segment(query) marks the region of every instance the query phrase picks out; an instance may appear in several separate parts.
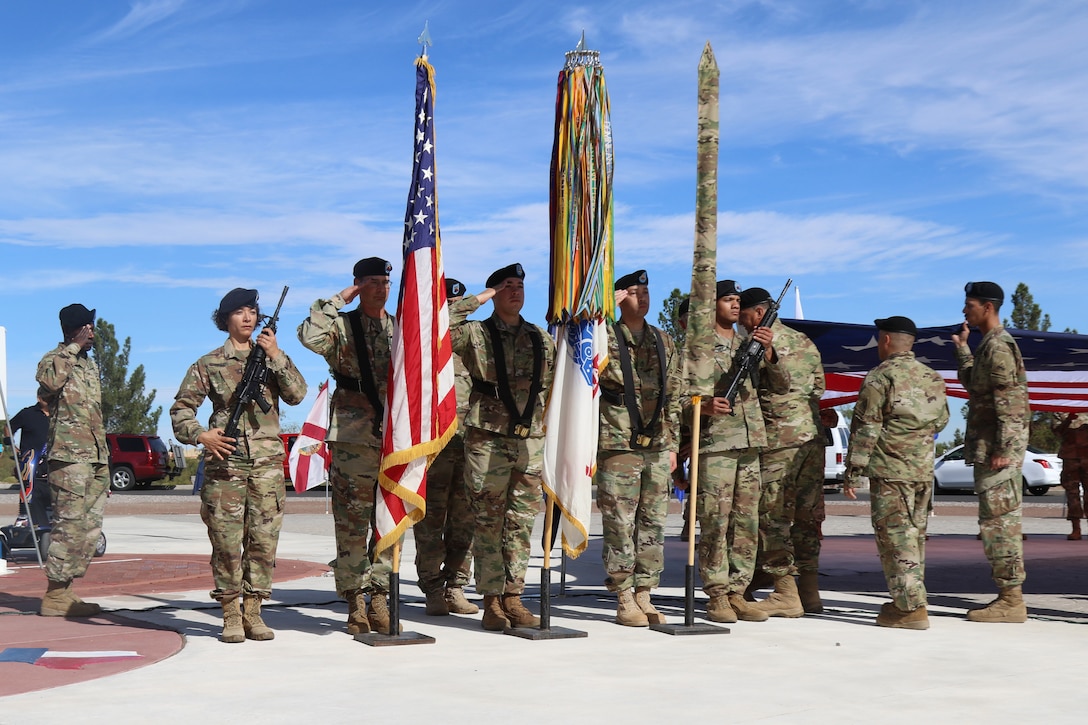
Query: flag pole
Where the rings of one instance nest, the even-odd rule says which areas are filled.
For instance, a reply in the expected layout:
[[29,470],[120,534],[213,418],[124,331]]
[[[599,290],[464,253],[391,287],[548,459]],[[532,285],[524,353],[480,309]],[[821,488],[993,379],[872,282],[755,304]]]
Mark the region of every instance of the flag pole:
[[694,622],[694,559],[695,517],[698,506],[697,496],[699,439],[701,427],[700,407],[703,395],[712,395],[714,371],[715,306],[716,302],[717,182],[719,133],[719,71],[709,40],[705,45],[698,67],[698,117],[695,233],[688,327],[685,348],[685,363],[686,383],[691,393],[692,443],[690,470],[690,489],[688,557],[685,573],[685,624],[651,624],[649,629],[673,635],[730,633],[730,629],[709,624]]

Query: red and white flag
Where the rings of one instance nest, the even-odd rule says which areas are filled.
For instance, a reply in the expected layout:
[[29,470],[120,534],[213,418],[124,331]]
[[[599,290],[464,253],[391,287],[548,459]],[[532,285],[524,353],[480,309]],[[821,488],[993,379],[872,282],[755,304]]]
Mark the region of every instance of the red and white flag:
[[301,431],[290,450],[288,468],[295,492],[300,493],[325,483],[329,478],[328,474],[331,457],[326,441],[326,437],[329,421],[328,379],[320,387],[317,399],[307,417]]
[[382,458],[379,475],[379,495],[375,508],[376,552],[392,546],[409,526],[422,519],[426,511],[426,469],[457,429],[457,418],[454,367],[440,242],[434,160],[434,70],[424,57],[417,59],[414,169],[405,218],[404,264],[391,349],[391,360],[383,425]]

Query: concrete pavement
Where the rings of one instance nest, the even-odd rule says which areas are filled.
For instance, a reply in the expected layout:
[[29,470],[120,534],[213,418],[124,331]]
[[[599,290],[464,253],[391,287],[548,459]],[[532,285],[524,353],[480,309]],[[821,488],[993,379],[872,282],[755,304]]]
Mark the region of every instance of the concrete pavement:
[[[887,597],[865,510],[858,506],[856,515],[833,515],[826,523],[821,583],[827,614],[731,625],[729,635],[677,637],[614,625],[614,601],[601,586],[599,519],[595,520],[590,551],[568,565],[568,595],[552,597],[553,624],[588,631],[585,639],[533,642],[481,630],[478,617],[424,617],[421,594],[414,584],[412,537],[406,539],[402,570],[404,628],[436,637],[434,645],[373,648],[356,642],[342,630],[347,606],[336,597],[331,576],[307,576],[277,583],[265,619],[277,633],[274,642],[218,643],[219,611],[202,587],[184,591],[88,597],[114,612],[106,623],[71,625],[179,631],[185,644],[174,654],[151,665],[67,685],[0,698],[0,723],[74,717],[81,723],[189,722],[247,717],[263,722],[368,722],[395,718],[404,722],[599,722],[616,719],[648,722],[707,717],[726,722],[833,723],[965,722],[1056,723],[1082,720],[1080,656],[1088,623],[1088,541],[1066,542],[1066,521],[1056,518],[1026,518],[1029,622],[1021,625],[978,625],[963,620],[964,607],[994,597],[973,517],[940,515],[932,519],[928,556],[931,629],[922,633],[874,627],[876,612]],[[196,515],[107,516],[109,555],[206,557],[209,551],[203,525]],[[331,519],[321,514],[288,515],[278,551],[281,558],[322,565],[332,556]],[[676,538],[681,521],[670,515],[665,578],[655,600],[672,621],[681,621],[686,545]],[[18,631],[27,633],[56,621],[31,615],[7,614],[19,618]],[[536,551],[530,573],[530,606],[535,609],[542,552]],[[4,677],[35,676],[38,666],[1,664]],[[701,622],[705,600],[699,592],[695,614]],[[554,562],[553,589],[558,589],[558,562]]]

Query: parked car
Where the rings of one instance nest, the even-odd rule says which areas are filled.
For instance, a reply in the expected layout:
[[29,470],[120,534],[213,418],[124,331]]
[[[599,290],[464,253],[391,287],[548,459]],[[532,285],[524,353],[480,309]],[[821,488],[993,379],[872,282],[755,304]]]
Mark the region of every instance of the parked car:
[[825,428],[827,438],[825,442],[825,461],[824,470],[825,488],[841,488],[846,468],[845,463],[849,440],[850,429],[841,413],[833,409],[826,409],[820,412],[822,417],[834,414],[836,426]]
[[111,489],[115,491],[124,491],[131,490],[138,486],[145,486],[168,477],[172,469],[167,446],[158,436],[133,434],[106,434],[109,451],[109,461],[111,480]]
[[290,474],[289,465],[289,459],[291,447],[293,446],[299,434],[297,433],[280,433],[279,436],[283,444],[284,450],[283,469],[284,477],[287,487],[293,490],[293,485]]
[[[1046,453],[1030,446],[1025,453],[1022,474],[1024,491],[1037,496],[1045,495],[1051,487],[1060,485],[1060,478],[1062,463],[1056,454]],[[963,445],[951,449],[935,460],[934,478],[935,492],[942,492],[956,490],[974,490],[973,469],[965,463]]]

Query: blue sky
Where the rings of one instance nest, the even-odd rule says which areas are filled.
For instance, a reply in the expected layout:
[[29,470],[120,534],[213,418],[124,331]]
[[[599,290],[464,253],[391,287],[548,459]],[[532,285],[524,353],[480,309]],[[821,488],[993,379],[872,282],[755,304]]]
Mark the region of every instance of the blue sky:
[[582,31],[605,65],[615,129],[616,271],[650,270],[653,317],[670,289],[689,286],[693,227],[697,61],[705,41],[712,42],[721,70],[719,275],[775,290],[791,275],[800,288],[807,318],[866,323],[877,317],[904,313],[923,326],[960,320],[963,284],[970,279],[996,279],[1008,292],[1024,281],[1058,328],[1088,329],[1079,291],[1088,265],[1088,123],[1087,6],[1078,3],[718,0],[711,2],[406,2],[210,0],[46,0],[0,3],[0,325],[7,327],[8,404],[13,411],[33,402],[36,360],[59,340],[58,309],[73,301],[85,303],[132,339],[132,364],[143,364],[165,410],[189,364],[224,339],[207,318],[224,292],[236,286],[257,287],[268,305],[290,284],[279,340],[312,384],[311,397],[286,417],[300,423],[327,371],[322,360],[299,346],[293,331],[312,302],[347,286],[353,261],[372,254],[397,259],[410,171],[416,37],[429,20],[437,78],[435,149],[446,272],[478,290],[492,270],[518,260],[528,269],[526,318],[542,322],[546,295],[548,173],[557,73]]

